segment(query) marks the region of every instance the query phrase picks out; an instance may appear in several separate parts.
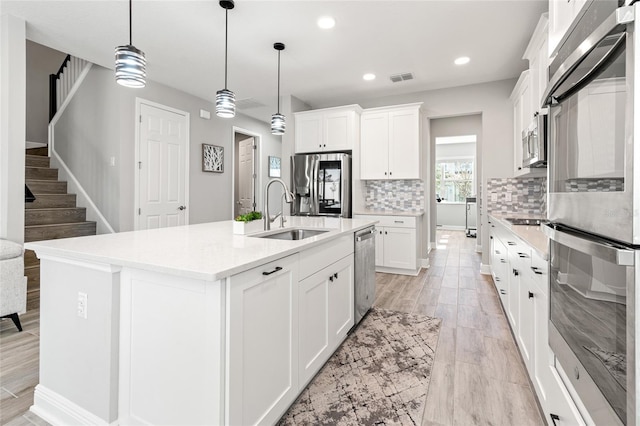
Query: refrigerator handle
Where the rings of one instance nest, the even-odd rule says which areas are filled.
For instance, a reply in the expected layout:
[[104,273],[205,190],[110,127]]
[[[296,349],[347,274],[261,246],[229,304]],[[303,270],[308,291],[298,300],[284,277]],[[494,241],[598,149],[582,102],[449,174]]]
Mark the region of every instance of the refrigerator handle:
[[310,195],[311,195],[310,199],[311,215],[319,215],[318,185],[319,187],[319,156],[314,156],[312,162],[312,179],[309,181],[311,182]]

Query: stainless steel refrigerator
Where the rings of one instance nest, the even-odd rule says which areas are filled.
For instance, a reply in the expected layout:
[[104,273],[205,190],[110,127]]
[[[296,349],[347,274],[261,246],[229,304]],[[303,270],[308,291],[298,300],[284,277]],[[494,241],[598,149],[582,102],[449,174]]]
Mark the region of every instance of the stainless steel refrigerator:
[[352,216],[351,203],[351,155],[343,153],[333,153],[329,154],[300,154],[292,156],[292,190],[296,197],[293,204],[292,215],[303,216],[329,216],[349,218]]

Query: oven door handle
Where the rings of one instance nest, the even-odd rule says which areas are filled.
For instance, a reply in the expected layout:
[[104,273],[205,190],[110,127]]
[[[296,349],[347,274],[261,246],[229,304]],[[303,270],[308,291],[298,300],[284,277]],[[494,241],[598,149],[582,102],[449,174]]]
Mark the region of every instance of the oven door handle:
[[632,266],[635,264],[634,251],[629,249],[618,246],[604,240],[600,240],[595,237],[581,236],[583,235],[570,231],[559,225],[552,225],[548,224],[542,227],[543,232],[552,240],[565,246],[578,251],[621,266]]
[[[592,76],[591,75],[599,69],[601,64],[607,60],[616,50],[619,45],[625,40],[626,34],[624,30],[624,26],[634,21],[635,18],[633,6],[626,6],[617,9],[597,28],[584,40],[577,49],[570,54],[567,58],[559,67],[555,74],[551,78],[548,84],[543,97],[543,106],[552,105],[556,99],[568,92],[573,92],[573,89],[579,87]],[[560,94],[556,93],[557,89],[563,84],[566,79],[585,58],[592,53],[595,48],[607,37],[616,30],[620,31],[618,35],[618,39],[614,42],[609,50],[603,54],[596,64],[569,89]]]

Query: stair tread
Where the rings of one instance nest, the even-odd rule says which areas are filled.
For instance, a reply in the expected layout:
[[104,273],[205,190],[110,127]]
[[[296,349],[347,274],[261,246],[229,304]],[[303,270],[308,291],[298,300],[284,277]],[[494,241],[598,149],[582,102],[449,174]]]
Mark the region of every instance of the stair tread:
[[96,222],[94,221],[83,221],[81,222],[75,222],[63,223],[53,224],[33,225],[26,225],[25,228],[44,228],[48,227],[65,226],[69,226],[85,224],[96,224]]
[[[27,182],[39,183],[41,182],[48,183],[52,182],[52,181],[53,180],[45,179],[34,179],[28,178],[24,180]],[[54,182],[65,182],[67,181],[55,180]]]
[[[55,210],[53,211],[72,210],[79,210],[81,209],[86,210],[86,208],[84,207],[45,207],[41,208],[33,208],[28,210],[32,212],[44,211],[48,211]],[[50,195],[52,194],[47,194]]]

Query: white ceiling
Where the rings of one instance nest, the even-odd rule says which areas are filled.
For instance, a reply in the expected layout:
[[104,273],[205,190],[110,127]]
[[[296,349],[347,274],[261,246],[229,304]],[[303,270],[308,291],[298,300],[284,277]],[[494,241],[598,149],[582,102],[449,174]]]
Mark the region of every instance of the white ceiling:
[[[229,12],[229,65],[228,88],[235,92],[238,100],[250,99],[266,106],[262,108],[239,109],[244,113],[266,121],[276,109],[276,89],[277,53],[273,48],[273,42],[283,42],[281,94],[297,97],[315,108],[360,102],[384,96],[513,78],[528,66],[521,57],[541,14],[548,10],[548,0],[475,0],[371,1],[359,0],[327,1],[295,0],[284,1],[236,0],[234,9]],[[133,45],[146,52],[148,78],[213,102],[216,91],[224,87],[224,12],[217,0],[201,1],[175,0],[171,1],[137,0],[133,2]],[[108,68],[113,68],[114,46],[128,44],[128,0],[22,1],[2,0],[0,12],[24,17],[27,22],[27,37],[33,41],[85,59]],[[328,31],[317,28],[316,21],[322,15],[334,16],[336,27]],[[413,72],[415,80],[393,83],[388,79],[391,74]],[[455,66],[452,61],[459,56],[469,56],[472,60],[467,66]],[[367,72],[375,73],[378,78],[368,83],[361,76]]]

